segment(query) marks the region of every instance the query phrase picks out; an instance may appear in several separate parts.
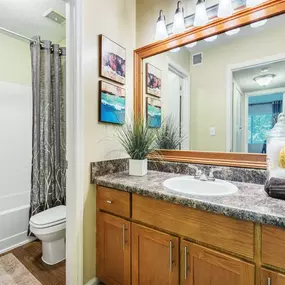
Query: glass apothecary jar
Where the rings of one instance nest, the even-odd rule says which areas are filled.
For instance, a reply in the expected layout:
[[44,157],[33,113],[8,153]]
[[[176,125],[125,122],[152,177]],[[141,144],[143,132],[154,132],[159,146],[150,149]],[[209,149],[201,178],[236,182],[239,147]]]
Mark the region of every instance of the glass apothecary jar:
[[280,178],[285,179],[285,114],[280,112],[277,122],[273,128],[268,132],[267,139],[267,166],[268,178]]

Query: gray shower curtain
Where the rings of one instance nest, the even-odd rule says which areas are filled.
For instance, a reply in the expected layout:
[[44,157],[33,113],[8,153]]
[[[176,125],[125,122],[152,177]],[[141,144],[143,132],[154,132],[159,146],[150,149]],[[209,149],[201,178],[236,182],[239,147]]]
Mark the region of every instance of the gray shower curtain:
[[66,90],[65,86],[66,78],[66,52],[65,48],[60,48],[58,44],[53,44],[49,41],[41,41],[39,37],[35,37],[35,41],[31,43],[32,75],[33,103],[33,140],[32,159],[31,184],[30,217],[47,209],[66,203]]

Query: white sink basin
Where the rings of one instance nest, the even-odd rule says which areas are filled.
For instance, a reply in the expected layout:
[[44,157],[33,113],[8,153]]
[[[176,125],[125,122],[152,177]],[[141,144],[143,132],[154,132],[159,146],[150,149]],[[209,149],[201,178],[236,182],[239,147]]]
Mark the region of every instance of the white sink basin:
[[210,196],[221,196],[234,194],[238,191],[237,187],[231,183],[226,181],[217,179],[213,182],[209,181],[201,181],[194,178],[190,176],[185,176],[179,177],[169,179],[163,182],[163,186],[168,190],[176,191],[182,193],[195,195]]

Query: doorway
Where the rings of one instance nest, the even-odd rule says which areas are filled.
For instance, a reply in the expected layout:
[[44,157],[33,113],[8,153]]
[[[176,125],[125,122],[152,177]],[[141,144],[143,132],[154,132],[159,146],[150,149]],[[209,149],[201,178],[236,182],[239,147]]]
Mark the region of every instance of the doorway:
[[179,147],[179,150],[189,150],[189,138],[185,135],[189,133],[190,109],[189,79],[187,75],[179,69],[180,68],[169,63],[168,68],[168,85],[167,91],[165,95],[165,102],[168,102],[167,106],[165,106],[165,118],[171,118],[174,122],[175,126],[178,130],[180,138],[183,138],[182,142]]

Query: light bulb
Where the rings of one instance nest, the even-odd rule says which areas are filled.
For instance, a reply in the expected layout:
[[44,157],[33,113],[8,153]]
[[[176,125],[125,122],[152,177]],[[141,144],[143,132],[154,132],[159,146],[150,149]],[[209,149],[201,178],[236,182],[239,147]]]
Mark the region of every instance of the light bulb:
[[220,18],[224,18],[232,16],[232,15],[234,11],[232,3],[232,0],[220,0],[219,4],[218,13],[218,17]]
[[196,46],[197,44],[197,42],[193,42],[191,43],[186,45],[187,48],[192,48]]
[[208,22],[208,16],[206,11],[205,0],[198,0],[197,4],[196,5],[196,9],[194,21],[194,26],[202,26],[207,24]]
[[264,20],[262,20],[251,24],[252,29],[253,28],[256,28],[262,26],[266,24],[268,20],[266,19]]
[[236,34],[240,32],[241,29],[239,28],[235,28],[237,29],[228,30],[230,31],[225,32],[226,35],[231,36]]
[[258,5],[259,5],[265,1],[266,0],[247,0],[246,3],[246,7],[248,8],[252,8]]
[[174,18],[173,29],[173,34],[183,33],[185,30],[184,10],[181,6],[182,4],[180,0],[177,4],[177,8],[175,12]]
[[156,30],[155,39],[156,41],[161,40],[163,40],[167,38],[168,37],[168,33],[166,28],[166,24],[165,17],[162,10],[160,10],[158,19],[156,25]]
[[219,36],[216,35],[203,39],[207,42],[211,42],[215,41],[218,37]]

